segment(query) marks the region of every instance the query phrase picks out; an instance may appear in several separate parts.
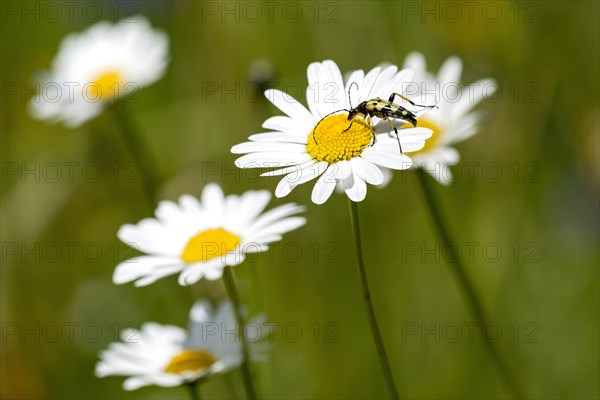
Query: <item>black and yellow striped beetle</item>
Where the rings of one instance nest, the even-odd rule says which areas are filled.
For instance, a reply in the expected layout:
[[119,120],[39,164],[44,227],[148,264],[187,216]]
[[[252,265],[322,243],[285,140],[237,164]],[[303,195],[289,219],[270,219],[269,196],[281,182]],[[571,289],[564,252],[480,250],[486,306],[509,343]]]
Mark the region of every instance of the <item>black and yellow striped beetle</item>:
[[[394,102],[395,97],[397,96],[414,106],[431,109],[438,106],[430,106],[420,105],[416,104],[406,97],[398,93],[392,93],[388,100],[381,99],[379,97],[361,102],[358,106],[352,107],[350,96],[350,91],[353,85],[359,86],[355,81],[348,89],[348,98],[351,109],[340,109],[332,112],[322,117],[313,130],[315,132],[320,123],[327,117],[341,111],[348,111],[348,120],[352,122],[343,132],[347,131],[351,128],[356,116],[360,116],[367,119],[370,126],[370,118],[377,117],[388,122],[395,132],[401,154],[403,154],[402,148],[396,126],[392,123],[391,119],[398,119],[409,123],[415,127],[417,126],[417,118],[414,113]],[[373,139],[371,145],[375,143],[375,134],[373,131]],[[314,133],[313,138],[316,144],[318,144]]]

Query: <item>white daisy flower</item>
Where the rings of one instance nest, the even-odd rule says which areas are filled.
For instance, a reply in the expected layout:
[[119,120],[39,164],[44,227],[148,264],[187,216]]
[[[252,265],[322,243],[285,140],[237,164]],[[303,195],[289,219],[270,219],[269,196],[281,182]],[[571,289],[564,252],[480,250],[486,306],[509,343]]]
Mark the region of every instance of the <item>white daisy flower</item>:
[[221,278],[225,266],[234,266],[244,261],[246,253],[254,253],[266,251],[269,243],[281,240],[283,234],[298,228],[306,223],[306,218],[294,215],[305,209],[293,203],[285,204],[262,213],[271,198],[270,192],[265,190],[245,192],[242,196],[233,195],[225,196],[218,184],[208,184],[203,191],[200,201],[191,195],[184,195],[179,198],[179,204],[171,201],[161,201],[155,212],[156,218],[146,218],[135,225],[127,224],[120,228],[117,235],[119,239],[128,245],[149,255],[131,258],[119,264],[114,271],[113,280],[116,285],[134,281],[136,286],[144,286],[152,283],[161,278],[179,273],[179,284],[184,285],[192,284],[203,278],[214,280]]
[[450,57],[442,65],[436,77],[427,71],[425,59],[422,54],[414,52],[408,55],[405,61],[404,67],[415,71],[413,81],[407,88],[407,92],[416,97],[421,97],[420,101],[425,101],[427,93],[436,93],[438,108],[431,111],[419,118],[418,125],[432,129],[433,134],[424,147],[412,156],[416,166],[423,168],[442,184],[449,184],[452,180],[452,172],[448,167],[459,162],[459,152],[451,146],[472,136],[477,132],[478,124],[481,118],[480,114],[471,112],[472,108],[483,99],[494,94],[497,86],[493,79],[482,79],[465,88],[460,87],[462,63],[458,57]]
[[64,38],[52,64],[52,70],[42,74],[39,91],[29,104],[30,113],[34,118],[64,123],[67,127],[76,127],[99,114],[107,104],[153,83],[163,76],[168,62],[168,37],[160,31],[153,29],[148,21],[142,16],[134,16],[114,24],[104,21],[97,23],[81,33],[73,33]]
[[[111,343],[108,348],[100,353],[100,361],[96,364],[95,373],[97,377],[116,376],[128,376],[123,385],[124,390],[135,390],[143,386],[154,385],[166,387],[172,387],[206,378],[216,374],[224,373],[241,365],[243,356],[240,338],[236,336],[236,320],[232,305],[227,301],[222,302],[217,309],[213,309],[207,301],[197,301],[190,312],[189,331],[176,326],[159,324],[152,322],[143,324],[140,330],[127,329],[120,333],[122,342]],[[254,325],[250,359],[257,361],[265,358],[265,350],[268,344],[258,342],[271,331],[264,327],[265,317],[262,313],[247,323],[246,328]]]
[[[307,108],[284,92],[274,89],[265,91],[266,97],[287,116],[269,117],[262,126],[273,131],[251,135],[248,141],[232,147],[233,154],[245,154],[235,161],[236,166],[243,168],[261,168],[284,167],[261,174],[265,176],[285,175],[274,192],[277,197],[286,196],[296,187],[318,177],[311,196],[313,203],[322,204],[328,199],[336,186],[336,182],[340,181],[348,197],[355,202],[365,199],[367,189],[366,184],[379,185],[384,179],[380,166],[400,170],[409,168],[413,161],[405,154],[401,154],[397,140],[389,123],[373,117],[370,122],[362,117],[355,117],[351,126],[347,119],[348,113],[343,111],[327,116],[333,111],[350,108],[348,93],[351,86],[350,96],[352,106],[357,106],[360,102],[377,97],[387,99],[394,92],[401,92],[403,85],[413,74],[408,70],[398,70],[397,66],[377,67],[365,74],[362,70],[352,71],[345,83],[336,62],[329,60],[320,63],[311,63],[308,68]],[[426,128],[408,128],[402,130],[400,137],[403,153],[409,153],[421,149],[432,132]],[[403,125],[398,121],[394,121],[396,126]]]

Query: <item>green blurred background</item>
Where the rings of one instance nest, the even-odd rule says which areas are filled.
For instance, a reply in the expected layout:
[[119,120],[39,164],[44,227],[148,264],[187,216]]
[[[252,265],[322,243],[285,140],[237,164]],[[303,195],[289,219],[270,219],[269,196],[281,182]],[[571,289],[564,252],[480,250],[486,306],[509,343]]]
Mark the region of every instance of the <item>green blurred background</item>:
[[[199,195],[205,182],[219,182],[229,194],[257,188],[274,189],[276,181],[235,169],[229,147],[262,130],[261,121],[280,112],[252,91],[247,72],[257,59],[266,59],[276,69],[270,86],[286,87],[303,101],[308,63],[333,58],[343,71],[372,68],[382,62],[401,64],[410,50],[423,52],[433,73],[450,54],[464,60],[464,83],[490,76],[498,81],[502,95],[477,107],[488,115],[478,135],[459,146],[462,177],[449,187],[436,187],[468,268],[493,322],[489,332],[518,374],[530,398],[599,398],[598,154],[599,142],[599,3],[595,1],[502,2],[451,3],[366,1],[278,3],[270,17],[265,3],[211,2],[188,1],[96,2],[105,20],[140,12],[169,34],[172,60],[165,78],[136,94],[137,103],[127,105],[139,124],[164,177],[159,197],[172,200],[184,193]],[[118,329],[151,321],[186,326],[188,310],[196,297],[223,298],[222,284],[202,282],[191,288],[180,288],[173,276],[145,288],[112,285],[111,276],[117,262],[133,255],[115,239],[119,226],[151,216],[142,184],[110,112],[72,130],[31,119],[25,110],[35,72],[48,68],[63,36],[86,28],[99,18],[85,18],[81,1],[70,19],[66,8],[56,22],[44,14],[44,2],[2,2],[2,254],[1,285],[2,347],[1,398],[187,398],[185,389],[146,388],[130,393],[121,390],[122,377],[98,379],[93,374],[98,352],[114,340]],[[235,268],[244,299],[253,313],[264,310],[279,326],[269,361],[255,366],[260,394],[266,398],[383,398],[387,395],[371,339],[362,301],[345,196],[335,195],[322,207],[310,203],[311,184],[298,188],[286,200],[307,204],[308,225],[292,233],[271,253]],[[374,302],[399,388],[405,397],[418,399],[505,398],[510,396],[490,359],[478,330],[470,340],[469,325],[474,320],[440,250],[431,254],[422,250],[435,249],[437,239],[414,173],[396,173],[387,189],[370,189],[360,208],[367,264]],[[205,398],[229,398],[231,384],[242,392],[237,372],[208,381],[201,389]],[[303,331],[295,341],[297,326]],[[55,162],[61,175],[55,178]]]

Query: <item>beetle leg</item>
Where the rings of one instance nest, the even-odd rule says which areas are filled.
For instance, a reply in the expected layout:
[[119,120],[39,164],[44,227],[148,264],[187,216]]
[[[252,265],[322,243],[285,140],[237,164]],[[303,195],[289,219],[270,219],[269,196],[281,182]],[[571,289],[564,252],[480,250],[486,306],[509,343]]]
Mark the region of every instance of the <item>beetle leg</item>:
[[369,114],[367,117],[367,122],[370,127],[371,127],[372,135],[372,140],[369,146],[370,147],[371,147],[375,144],[376,140],[376,135],[374,131],[371,126],[371,117]]
[[353,118],[350,124],[347,128],[342,131],[342,133],[344,133],[348,131],[352,127],[354,120]]
[[420,107],[429,108],[433,108],[438,106],[431,106],[416,104],[412,101],[406,97],[398,93],[392,93],[389,99],[389,100],[392,104],[394,101],[395,96],[397,96],[406,101],[410,103],[411,105]]
[[347,128],[342,131],[342,133],[344,133],[348,131],[352,127],[354,120],[355,117],[359,115],[364,117],[364,114],[363,114],[359,112],[359,113],[354,116],[354,118],[352,118],[351,123]]
[[387,116],[384,119],[390,124],[394,131],[396,136],[400,151],[401,154],[403,154],[402,148],[397,129],[395,126]]

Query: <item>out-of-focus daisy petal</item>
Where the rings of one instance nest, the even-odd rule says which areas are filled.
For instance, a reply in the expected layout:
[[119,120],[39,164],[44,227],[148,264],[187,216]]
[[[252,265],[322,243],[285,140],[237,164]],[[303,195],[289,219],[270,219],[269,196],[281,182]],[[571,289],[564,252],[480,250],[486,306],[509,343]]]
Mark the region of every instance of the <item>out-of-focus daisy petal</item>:
[[[244,245],[257,236],[272,237],[274,232],[280,235],[289,231],[279,227],[289,222],[289,218],[304,210],[294,204],[283,205],[263,213],[271,197],[271,193],[265,190],[257,191],[248,191],[240,196],[234,195],[225,196],[221,188],[215,184],[208,184],[202,192],[201,201],[189,195],[180,196],[179,203],[168,201],[162,201],[156,211],[158,219],[146,218],[135,225],[127,224],[120,228],[118,235],[125,243],[148,254],[123,261],[115,269],[113,279],[116,285],[134,281],[136,286],[144,286],[170,275],[179,274],[179,282],[183,285],[190,285],[203,278],[213,280],[221,278],[224,265],[233,266],[244,261]],[[284,179],[293,180],[287,175]]]
[[29,112],[34,118],[63,123],[67,127],[73,128],[100,114],[108,104],[139,89],[154,83],[164,75],[169,59],[169,38],[162,32],[153,28],[145,18],[138,15],[114,24],[105,21],[96,23],[81,33],[74,33],[67,35],[59,46],[59,50],[52,63],[51,71],[40,74],[44,90],[37,94],[29,104]]
[[[111,343],[106,350],[100,351],[100,359],[96,365],[95,375],[101,378],[113,375],[126,376],[123,386],[124,390],[136,390],[145,386],[175,387],[226,372],[240,366],[243,359],[242,348],[238,339],[233,335],[224,335],[221,329],[230,332],[234,330],[236,318],[232,306],[228,301],[224,301],[214,308],[205,300],[198,300],[191,309],[189,319],[189,331],[175,326],[147,323],[143,324],[140,330],[123,330],[123,342]],[[259,361],[265,358],[267,348],[260,341],[263,336],[250,343],[250,361]],[[263,313],[249,320],[249,324],[259,325],[261,331],[266,320]],[[265,332],[269,332],[268,326],[264,326]],[[242,331],[249,330],[247,324]]]

